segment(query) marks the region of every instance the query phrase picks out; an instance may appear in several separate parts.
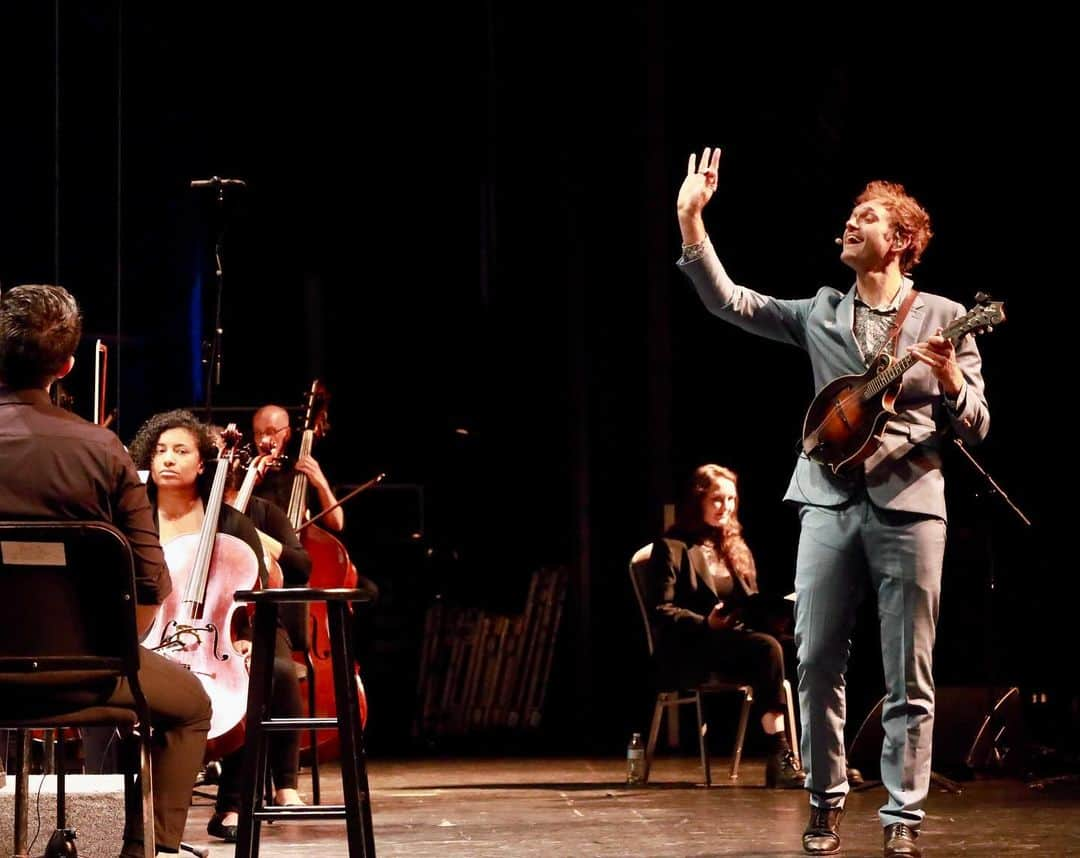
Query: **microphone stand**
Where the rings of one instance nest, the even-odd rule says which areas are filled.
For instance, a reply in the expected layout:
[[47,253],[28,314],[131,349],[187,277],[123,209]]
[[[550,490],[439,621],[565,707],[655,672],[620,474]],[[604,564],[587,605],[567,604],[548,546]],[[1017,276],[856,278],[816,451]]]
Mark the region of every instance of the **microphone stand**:
[[[986,549],[988,577],[985,596],[984,653],[985,662],[984,666],[988,685],[988,698],[994,694],[993,690],[997,679],[996,660],[993,656],[994,639],[993,630],[993,595],[997,587],[997,581],[992,540],[992,530],[987,530]],[[988,496],[999,496],[1026,527],[1032,527],[1032,522],[1011,499],[994,479],[977,461],[960,438],[954,436],[951,440],[988,486]],[[995,701],[988,699],[988,712],[992,708]]]
[[[997,661],[995,652],[994,617],[994,595],[997,589],[997,580],[992,523],[982,516],[985,536],[985,546],[987,573],[984,606],[984,667],[986,682],[985,727],[994,722],[989,734],[993,736],[992,758],[1000,764],[1005,762],[1005,755],[1001,754],[998,740],[1005,731],[1013,726],[1012,722],[995,720],[995,716],[1008,718],[1008,712],[998,713],[999,695]],[[968,450],[962,439],[955,436],[950,440],[982,478],[987,488],[984,496],[997,496],[1003,501],[1025,527],[1033,527],[1032,522]],[[974,759],[975,749],[974,744],[969,753],[967,764],[973,768],[980,762]],[[1014,743],[1020,739],[1013,735],[1009,740]],[[975,498],[981,497],[976,491]]]
[[191,188],[210,188],[216,191],[217,228],[214,251],[215,273],[215,304],[213,330],[210,341],[203,340],[203,363],[206,368],[205,397],[204,403],[205,421],[212,422],[213,417],[213,393],[215,386],[221,384],[223,348],[223,333],[222,314],[224,283],[223,262],[226,225],[225,208],[225,187],[245,188],[247,182],[237,179],[222,179],[215,176],[207,180],[192,180]]
[[1032,522],[1007,495],[990,475],[978,462],[967,449],[960,438],[954,436],[953,441],[956,446],[988,484],[990,488],[990,494],[997,494],[1015,513],[1025,526],[1032,527]]

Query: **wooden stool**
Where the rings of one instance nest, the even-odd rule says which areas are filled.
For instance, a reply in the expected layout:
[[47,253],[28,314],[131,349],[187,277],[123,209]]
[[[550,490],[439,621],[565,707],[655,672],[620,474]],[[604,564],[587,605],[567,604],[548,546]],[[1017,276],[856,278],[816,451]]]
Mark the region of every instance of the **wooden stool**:
[[[262,820],[285,819],[346,819],[349,858],[374,858],[375,852],[363,732],[355,676],[355,664],[351,634],[348,625],[350,603],[370,601],[370,596],[357,589],[280,588],[254,591],[242,590],[235,593],[237,601],[255,603],[255,614],[246,728],[247,734],[236,850],[236,858],[255,858],[258,854]],[[269,708],[279,604],[310,602],[326,602],[329,630],[337,717],[269,718]],[[264,799],[267,767],[268,733],[274,731],[334,728],[339,733],[344,804],[283,807],[267,807]]]

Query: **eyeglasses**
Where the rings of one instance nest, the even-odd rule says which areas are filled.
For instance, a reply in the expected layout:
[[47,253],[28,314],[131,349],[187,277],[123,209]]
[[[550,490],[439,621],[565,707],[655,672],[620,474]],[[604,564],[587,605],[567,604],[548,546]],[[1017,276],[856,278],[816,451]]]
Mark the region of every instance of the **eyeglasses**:
[[289,425],[285,425],[276,429],[267,429],[261,432],[256,433],[256,437],[261,438],[270,437],[272,438],[277,436],[288,429]]

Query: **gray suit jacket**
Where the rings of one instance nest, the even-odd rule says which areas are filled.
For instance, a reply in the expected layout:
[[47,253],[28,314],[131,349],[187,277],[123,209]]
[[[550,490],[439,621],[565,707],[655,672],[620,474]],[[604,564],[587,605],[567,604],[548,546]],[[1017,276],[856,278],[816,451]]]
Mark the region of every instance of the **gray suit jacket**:
[[[898,415],[887,422],[881,446],[863,464],[866,490],[873,503],[880,507],[946,518],[941,459],[942,430],[949,426],[968,444],[976,444],[988,434],[989,418],[979,353],[973,336],[967,335],[956,345],[957,361],[967,382],[954,411],[946,407],[937,381],[925,364],[917,364],[904,374],[902,388],[896,404]],[[681,266],[710,312],[750,332],[803,348],[810,358],[816,392],[838,376],[863,373],[867,368],[852,331],[855,286],[844,293],[825,286],[809,299],[779,300],[733,283],[708,240],[703,258]],[[857,481],[835,477],[829,469],[800,454],[784,499],[819,506],[837,506],[849,500],[857,489]],[[926,339],[965,313],[964,306],[940,296],[920,293],[911,307],[898,336],[896,355],[905,356],[908,346]],[[912,288],[911,280],[905,280],[903,290]]]

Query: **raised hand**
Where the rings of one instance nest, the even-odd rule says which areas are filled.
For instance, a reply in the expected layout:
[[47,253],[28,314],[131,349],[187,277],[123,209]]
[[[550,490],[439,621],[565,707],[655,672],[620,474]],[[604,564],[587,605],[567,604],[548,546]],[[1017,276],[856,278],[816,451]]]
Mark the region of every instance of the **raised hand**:
[[719,148],[714,150],[709,147],[704,147],[699,163],[693,153],[689,156],[687,173],[679,190],[677,201],[677,208],[680,218],[699,216],[702,210],[712,197],[718,185],[718,168],[721,152]]

